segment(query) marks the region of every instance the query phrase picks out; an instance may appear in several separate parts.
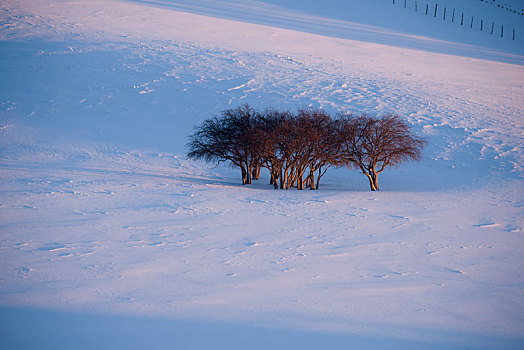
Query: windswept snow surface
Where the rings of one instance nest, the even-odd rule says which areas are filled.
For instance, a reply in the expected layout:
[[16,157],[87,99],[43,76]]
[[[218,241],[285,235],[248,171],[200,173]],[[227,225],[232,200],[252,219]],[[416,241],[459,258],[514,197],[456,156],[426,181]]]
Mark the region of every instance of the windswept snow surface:
[[[183,349],[456,348],[518,349],[524,347],[524,188],[523,183],[524,47],[522,38],[497,37],[417,13],[391,1],[305,1],[117,0],[64,1],[2,0],[0,10],[0,341],[6,349],[133,348]],[[237,170],[186,160],[184,143],[193,126],[221,111],[244,103],[260,108],[294,109],[308,106],[375,115],[391,112],[403,115],[428,142],[422,162],[387,171],[381,176],[382,192],[368,192],[365,177],[353,171],[331,168],[318,191],[273,191],[266,176],[251,186],[240,186]],[[503,22],[524,33],[523,18],[480,1],[460,1],[461,11]],[[521,1],[500,1],[518,8]]]

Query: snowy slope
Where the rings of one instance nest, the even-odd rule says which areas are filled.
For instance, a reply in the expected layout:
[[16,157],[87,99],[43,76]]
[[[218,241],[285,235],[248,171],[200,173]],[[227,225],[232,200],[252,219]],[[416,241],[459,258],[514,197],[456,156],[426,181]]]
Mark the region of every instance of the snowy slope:
[[[292,1],[32,1],[8,0],[1,2],[0,57],[0,269],[1,341],[13,348],[142,348],[148,346],[162,348],[260,348],[344,348],[349,343],[361,348],[496,348],[523,347],[523,154],[523,42],[491,37],[417,14],[389,1],[304,2]],[[191,162],[184,157],[186,137],[194,125],[218,112],[246,102],[258,108],[273,106],[287,110],[306,106],[375,114],[394,112],[406,117],[429,142],[421,163],[389,171],[381,177],[383,192],[369,193],[363,175],[344,169],[330,170],[320,191],[270,191],[267,175],[253,186],[241,187],[236,170]],[[461,4],[473,13],[522,26],[512,14],[490,10],[471,0]],[[63,327],[66,319],[69,337],[55,333]],[[390,12],[400,20],[385,20]]]
[[[394,5],[389,0],[346,1],[330,0],[326,1],[310,0],[305,1],[285,0],[251,1],[229,0],[191,0],[152,0],[144,1],[136,0],[137,3],[145,3],[155,7],[253,23],[335,37],[416,49],[426,51],[487,59],[495,59],[522,64],[522,56],[524,52],[524,16],[494,6],[477,0],[455,1],[432,1],[416,0],[417,6],[415,11],[415,0],[406,0],[406,8],[403,0],[397,0]],[[513,2],[510,8],[519,8],[519,0]],[[429,10],[426,15],[426,4]]]

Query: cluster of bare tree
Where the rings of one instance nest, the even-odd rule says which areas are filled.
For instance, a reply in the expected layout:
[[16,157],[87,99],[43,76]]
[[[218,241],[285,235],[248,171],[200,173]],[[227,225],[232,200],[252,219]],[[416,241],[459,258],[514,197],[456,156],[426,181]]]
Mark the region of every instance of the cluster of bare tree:
[[407,160],[419,160],[425,141],[412,133],[409,125],[398,116],[389,115],[379,118],[364,115],[358,116],[340,114],[333,118],[323,110],[317,109],[300,110],[296,113],[273,110],[259,112],[246,105],[223,111],[221,115],[204,121],[201,125],[196,127],[188,142],[188,157],[216,162],[227,162],[241,169],[243,184],[248,184],[259,178],[261,168],[267,168],[272,176],[270,181],[274,188],[287,189],[294,187],[300,190],[306,188],[317,189],[321,178],[330,166],[345,166],[358,169],[368,178],[371,190],[379,190],[378,176],[387,166],[395,166]]

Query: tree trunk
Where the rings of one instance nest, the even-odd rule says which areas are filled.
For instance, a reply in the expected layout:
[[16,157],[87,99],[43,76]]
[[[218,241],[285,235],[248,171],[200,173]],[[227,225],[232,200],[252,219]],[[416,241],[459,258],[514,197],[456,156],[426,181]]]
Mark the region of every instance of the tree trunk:
[[319,171],[319,172],[316,183],[315,190],[318,190],[319,186],[320,178],[321,178],[323,174],[322,171],[322,167],[320,167],[318,171]]
[[285,183],[284,188],[287,190],[289,190],[295,181],[295,172],[294,168],[292,168],[288,171],[290,172],[286,171],[284,173],[285,179]]
[[245,173],[245,184],[251,184],[252,182],[252,172],[250,168],[248,168],[250,167],[246,168]]
[[247,173],[244,167],[241,167],[242,177],[242,185],[246,185],[247,183]]
[[291,168],[289,177],[288,178],[288,182],[286,188],[287,189],[291,188],[292,187],[296,187],[297,177],[296,169],[295,168]]
[[370,174],[366,174],[366,175],[368,178],[370,185],[370,189],[373,191],[378,191],[379,189],[378,178],[378,174],[371,172]]
[[297,171],[297,180],[296,178],[297,185],[297,189],[299,190],[303,190],[304,188],[303,172]]
[[246,162],[241,166],[242,170],[242,181],[243,185],[250,184],[252,183],[252,174],[253,170],[249,163]]
[[254,168],[253,166],[252,175],[252,179],[254,180],[258,180],[260,176],[260,172],[261,168],[260,166],[255,166]]
[[270,171],[271,175],[271,179],[270,184],[272,184],[274,188],[274,189],[278,189],[278,171],[272,170]]
[[311,183],[311,179],[309,174],[308,177],[307,176],[304,182],[304,186],[306,187],[310,187]]
[[315,182],[315,173],[314,171],[310,171],[310,176],[309,174],[310,180],[310,190],[316,190],[318,188],[317,183],[319,182]]

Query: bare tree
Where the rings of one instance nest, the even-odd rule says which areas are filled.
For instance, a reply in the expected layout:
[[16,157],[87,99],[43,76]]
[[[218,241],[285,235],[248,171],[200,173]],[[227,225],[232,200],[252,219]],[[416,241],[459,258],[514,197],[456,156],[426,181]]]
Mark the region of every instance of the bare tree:
[[287,113],[282,121],[278,124],[272,136],[275,164],[279,165],[279,171],[278,178],[280,182],[280,189],[290,189],[295,180],[296,174],[296,167],[299,160],[299,151],[303,142],[303,141],[299,136],[299,131],[297,127],[297,123],[296,116],[290,113]]
[[335,120],[326,112],[320,109],[308,109],[300,110],[296,113],[268,110],[263,113],[258,113],[246,104],[237,108],[223,111],[221,115],[204,121],[200,126],[196,127],[188,142],[189,151],[188,157],[207,161],[226,162],[241,169],[243,184],[248,184],[259,177],[261,167],[265,167],[269,170],[274,188],[288,189],[295,187],[300,190],[308,187],[313,190],[318,188],[320,179],[329,167],[344,165],[359,169],[368,178],[371,190],[379,190],[378,175],[389,166],[396,166],[403,162],[420,159],[425,140],[414,135],[409,125],[399,117],[394,115],[387,115],[381,118],[362,116],[339,115]]
[[359,168],[368,179],[372,191],[379,190],[378,176],[387,166],[396,166],[405,161],[416,161],[420,160],[422,149],[427,141],[414,135],[411,131],[411,127],[398,116],[388,115],[378,118],[363,115],[355,118],[341,116],[338,129],[341,146],[341,156],[346,165]]
[[[326,172],[329,167],[334,163],[338,148],[338,144],[334,140],[334,123],[332,118],[326,111],[319,109],[310,109],[308,110],[299,110],[297,117],[299,126],[301,131],[299,136],[304,139],[304,143],[300,165],[297,167],[299,170],[298,178],[299,182],[297,188],[302,189],[306,186],[313,190],[318,189],[320,179]],[[305,179],[303,177],[306,173],[308,169],[307,176]],[[317,177],[315,175],[318,170]]]
[[281,188],[284,188],[283,176],[284,168],[288,169],[287,165],[288,161],[287,142],[285,135],[288,128],[289,121],[292,117],[291,112],[282,112],[275,110],[267,110],[261,117],[261,121],[256,133],[263,166],[269,170],[271,178],[270,182],[276,190],[279,186],[279,180],[281,180]]
[[[318,109],[299,110],[295,115],[289,112],[280,112],[271,110],[265,113],[260,139],[264,140],[263,154],[264,164],[271,172],[271,183],[277,188],[276,180],[280,180],[280,188],[285,190],[295,186],[298,190],[303,190],[306,186],[312,189],[318,188],[320,178],[329,167],[329,161],[335,147],[330,136],[333,132],[332,119],[326,112]],[[315,171],[319,171],[319,174],[315,182]]]
[[258,178],[261,161],[260,153],[258,149],[258,142],[256,138],[256,129],[258,128],[259,114],[246,104],[237,108],[223,111],[220,117],[216,117],[204,121],[200,126],[196,127],[193,133],[190,137],[187,145],[189,149],[188,158],[201,159],[218,163],[223,162],[228,162],[232,165],[240,168],[242,175],[242,184],[250,184],[253,178]]

